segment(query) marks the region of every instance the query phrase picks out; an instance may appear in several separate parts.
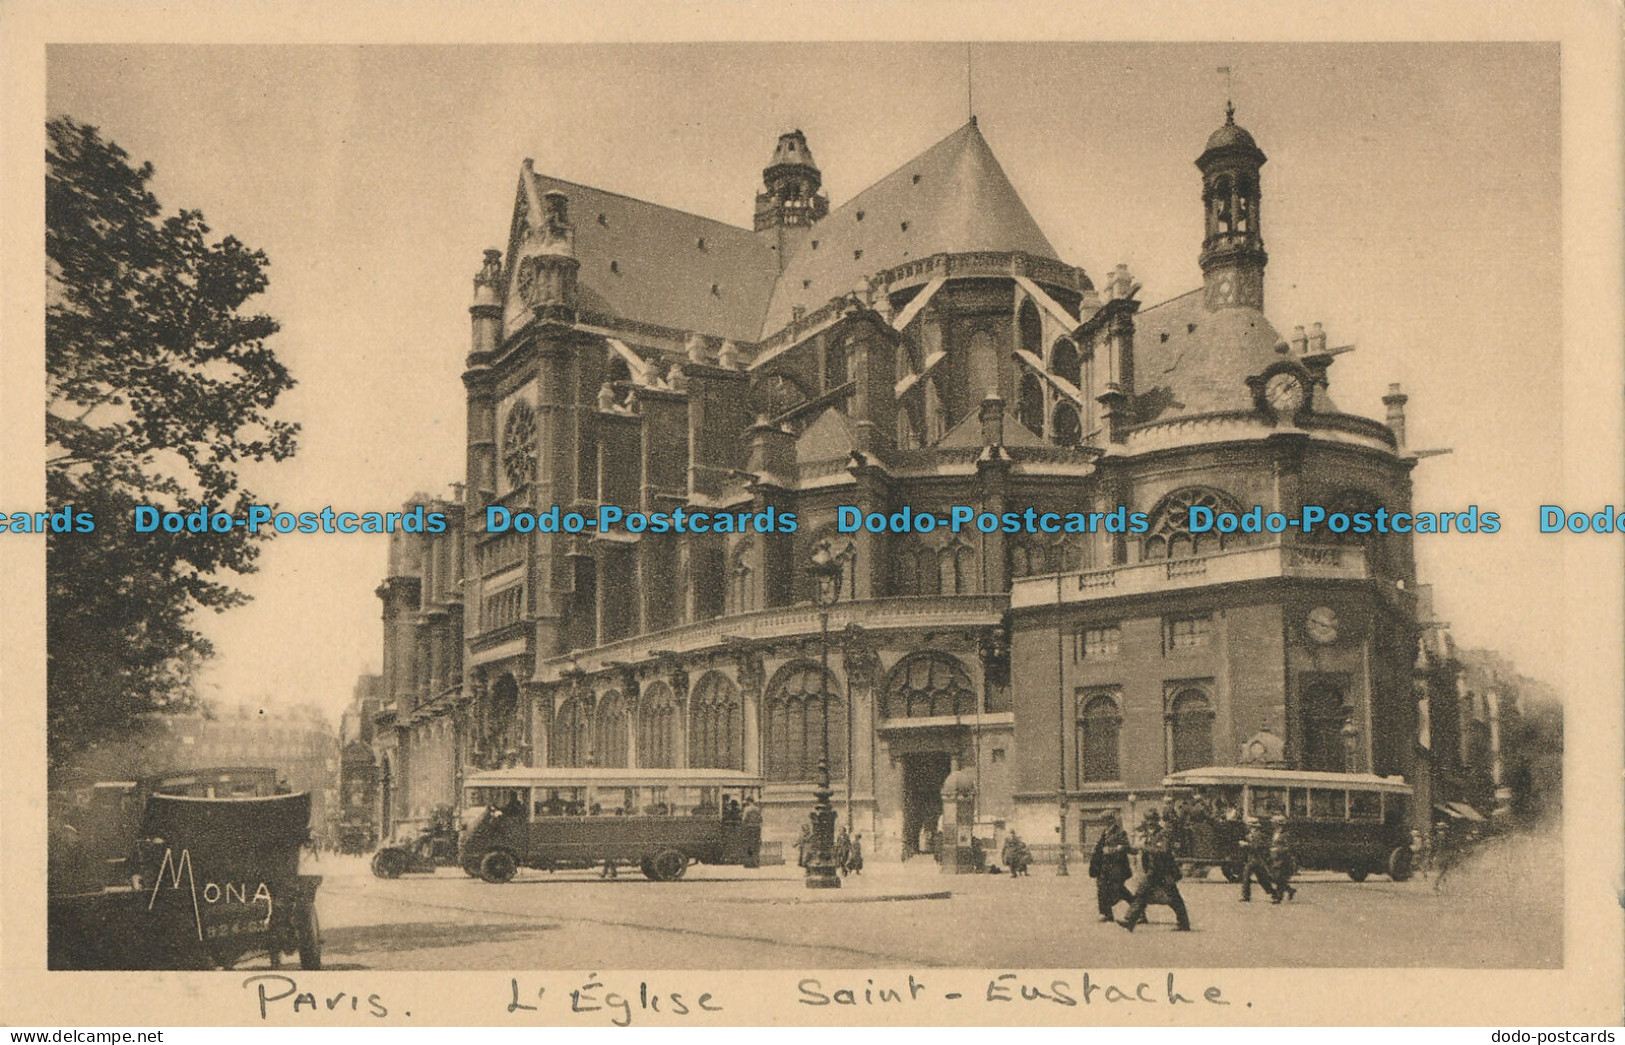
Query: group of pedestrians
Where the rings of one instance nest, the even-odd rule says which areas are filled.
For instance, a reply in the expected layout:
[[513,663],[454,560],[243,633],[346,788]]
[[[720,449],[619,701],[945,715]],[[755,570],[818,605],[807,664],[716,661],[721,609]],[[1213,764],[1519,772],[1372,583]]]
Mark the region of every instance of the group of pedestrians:
[[[1105,825],[1090,858],[1089,873],[1096,881],[1097,907],[1101,922],[1116,922],[1116,904],[1128,903],[1128,912],[1119,924],[1130,932],[1146,921],[1146,908],[1155,903],[1173,908],[1177,931],[1191,931],[1190,915],[1177,885],[1183,876],[1178,861],[1175,824],[1156,809],[1148,810],[1139,829],[1139,842],[1136,846],[1115,810],[1108,812]],[[1275,817],[1270,831],[1257,819],[1248,820],[1248,831],[1241,843],[1244,862],[1241,902],[1250,902],[1252,884],[1256,881],[1277,904],[1297,894],[1290,882],[1293,866],[1283,818]],[[1127,887],[1134,878],[1133,855],[1140,855],[1141,871],[1136,890]]]
[[[862,834],[851,834],[849,829],[843,825],[836,836],[831,854],[832,861],[837,871],[844,877],[861,873],[864,865]],[[803,822],[800,833],[795,843],[798,853],[798,865],[805,869],[808,865],[813,853],[813,837],[811,824]]]

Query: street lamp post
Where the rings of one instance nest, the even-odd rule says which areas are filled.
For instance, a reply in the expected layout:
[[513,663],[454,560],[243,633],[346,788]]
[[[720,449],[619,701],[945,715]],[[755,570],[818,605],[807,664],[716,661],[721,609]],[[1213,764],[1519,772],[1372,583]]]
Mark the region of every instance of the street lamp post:
[[821,756],[818,763],[814,806],[810,814],[811,831],[810,850],[807,860],[805,883],[808,888],[839,888],[842,884],[833,859],[836,812],[833,806],[829,758],[829,699],[828,676],[829,640],[829,608],[839,600],[845,556],[832,553],[827,538],[816,545],[809,570],[814,579],[814,600],[820,609],[821,663],[820,687],[821,705]]

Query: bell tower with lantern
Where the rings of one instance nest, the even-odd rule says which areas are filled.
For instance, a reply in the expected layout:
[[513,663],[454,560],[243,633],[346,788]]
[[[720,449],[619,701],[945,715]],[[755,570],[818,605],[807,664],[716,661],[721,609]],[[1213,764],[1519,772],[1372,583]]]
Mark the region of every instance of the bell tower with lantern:
[[1260,169],[1267,159],[1248,131],[1234,123],[1234,106],[1227,102],[1225,124],[1212,134],[1196,164],[1202,173],[1205,232],[1199,260],[1204,274],[1204,304],[1209,311],[1239,307],[1263,310],[1263,276],[1267,261],[1260,225]]

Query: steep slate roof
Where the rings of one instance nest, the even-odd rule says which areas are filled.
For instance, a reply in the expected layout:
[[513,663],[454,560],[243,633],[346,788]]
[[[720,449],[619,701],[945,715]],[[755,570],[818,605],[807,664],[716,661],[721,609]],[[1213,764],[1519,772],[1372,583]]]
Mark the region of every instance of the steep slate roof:
[[575,251],[580,264],[578,284],[581,308],[637,321],[754,343],[777,273],[777,260],[764,239],[753,231],[610,192],[533,173],[537,196],[556,189],[569,197],[569,217],[575,228]]
[[814,224],[788,263],[772,296],[760,333],[764,338],[789,324],[795,305],[810,312],[853,290],[861,278],[905,262],[943,252],[1008,251],[1055,259],[1057,254],[1017,194],[974,122],[970,122]]
[[[1210,312],[1206,309],[1200,288],[1141,311],[1135,316],[1134,379],[1139,421],[1144,422],[1175,416],[1250,410],[1256,405],[1245,378],[1258,374],[1272,364],[1292,357],[1275,349],[1283,340],[1263,314],[1252,308],[1228,308]],[[1318,412],[1338,412],[1324,389],[1316,387],[1311,407]]]

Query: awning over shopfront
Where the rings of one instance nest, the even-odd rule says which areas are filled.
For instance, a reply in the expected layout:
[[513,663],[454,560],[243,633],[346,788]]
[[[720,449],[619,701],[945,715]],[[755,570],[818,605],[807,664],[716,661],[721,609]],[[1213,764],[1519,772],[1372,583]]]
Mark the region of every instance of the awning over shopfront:
[[1446,814],[1452,818],[1477,822],[1482,822],[1486,819],[1475,809],[1466,803],[1454,802],[1435,804],[1435,810]]

